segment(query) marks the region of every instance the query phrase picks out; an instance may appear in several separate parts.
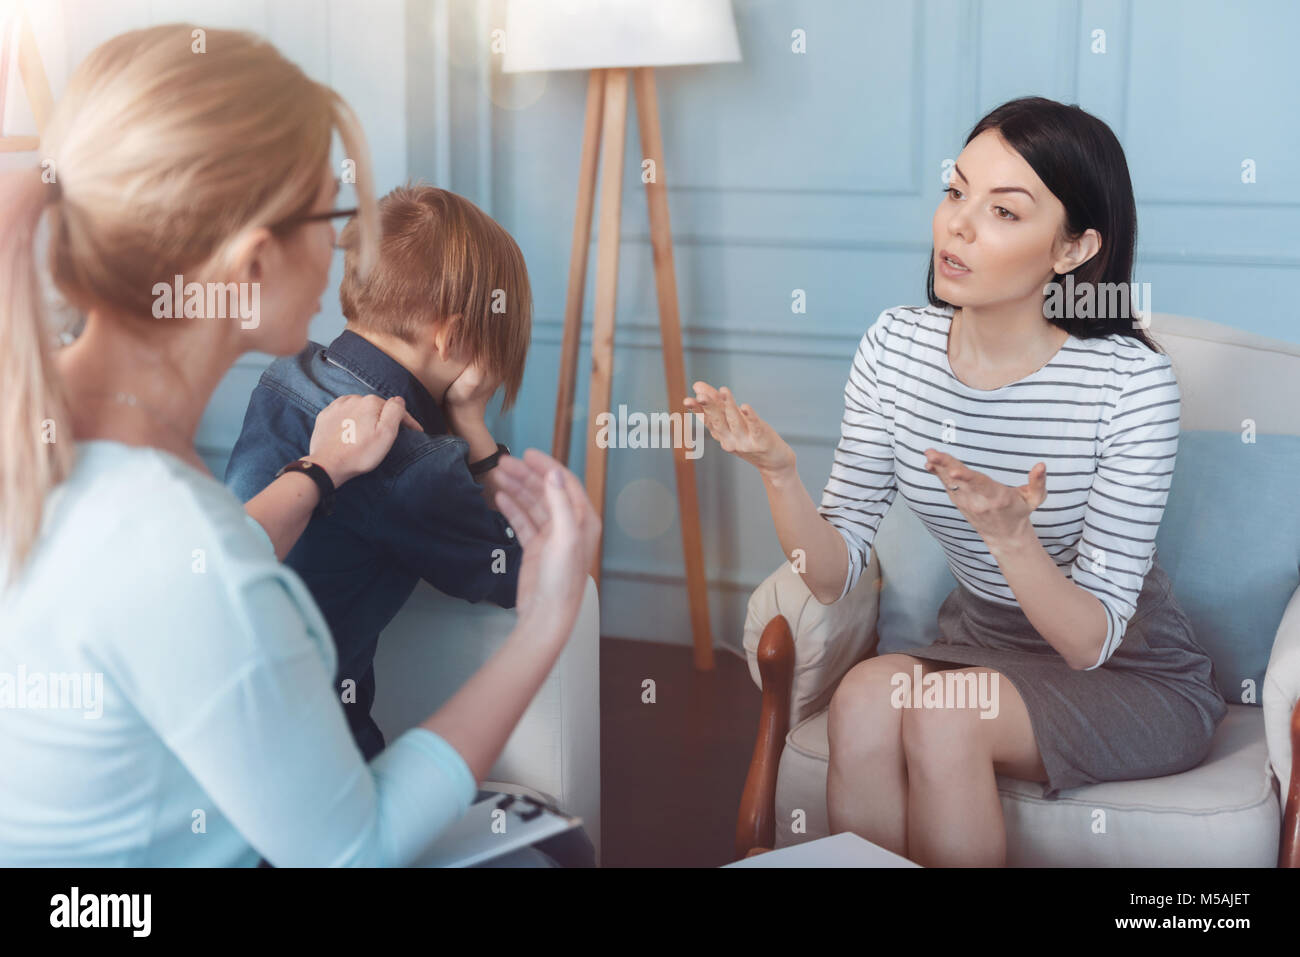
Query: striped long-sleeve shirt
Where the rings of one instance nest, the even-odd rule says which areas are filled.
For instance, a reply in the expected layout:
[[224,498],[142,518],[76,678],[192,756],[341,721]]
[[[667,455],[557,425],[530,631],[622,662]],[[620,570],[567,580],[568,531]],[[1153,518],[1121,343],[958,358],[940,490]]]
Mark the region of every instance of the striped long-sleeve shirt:
[[1155,537],[1166,504],[1178,446],[1181,396],[1169,357],[1122,333],[1084,340],[1071,335],[1059,352],[1040,369],[1015,382],[994,390],[975,389],[957,379],[948,360],[947,342],[953,307],[897,307],[882,312],[862,338],[846,383],[841,436],[818,512],[840,531],[848,546],[849,568],[841,599],[854,586],[868,562],[876,530],[898,491],[944,549],[958,583],[992,602],[1019,605],[986,544],[951,499],[939,476],[925,470],[925,449],[933,447],[1011,487],[1024,485],[1035,462],[1046,464],[1047,498],[1030,516],[1041,544],[1066,576],[1103,602],[1108,632],[1095,668],[1105,663],[1121,643],[1146,575],[1155,560]]

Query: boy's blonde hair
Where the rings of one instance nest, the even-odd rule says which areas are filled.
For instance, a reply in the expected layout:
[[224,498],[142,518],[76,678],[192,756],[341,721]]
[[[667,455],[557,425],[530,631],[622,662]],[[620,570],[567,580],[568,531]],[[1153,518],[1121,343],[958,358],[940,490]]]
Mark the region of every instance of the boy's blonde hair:
[[521,385],[530,338],[532,305],[530,285],[522,252],[508,232],[472,202],[452,192],[420,183],[397,188],[378,201],[381,230],[379,259],[365,280],[360,277],[355,246],[357,223],[350,220],[341,233],[340,244],[345,247],[345,269],[339,292],[343,314],[351,323],[413,343],[454,316],[448,335],[449,351],[479,365],[505,388],[503,411],[512,407]]
[[377,217],[367,145],[356,117],[336,92],[308,77],[264,39],[246,32],[206,28],[205,52],[194,52],[195,24],[170,24],[126,32],[99,45],[75,68],[40,140],[41,165],[0,176],[0,379],[7,394],[0,408],[0,541],[11,584],[37,538],[46,493],[65,478],[73,466],[73,439],[64,394],[54,366],[34,248],[38,224],[49,215],[49,265],[54,283],[69,303],[86,312],[98,306],[148,337],[164,336],[170,324],[151,320],[154,284],[182,273],[194,275],[223,272],[236,241],[253,228],[266,227],[312,208],[329,162],[332,132],[337,130],[349,157],[355,158],[363,266],[373,263],[377,248]]

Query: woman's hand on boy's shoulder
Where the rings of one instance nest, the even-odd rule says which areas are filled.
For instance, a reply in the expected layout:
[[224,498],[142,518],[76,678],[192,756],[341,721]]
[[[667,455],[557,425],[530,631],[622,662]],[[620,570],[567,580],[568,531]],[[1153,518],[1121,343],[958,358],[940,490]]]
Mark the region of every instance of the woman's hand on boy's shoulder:
[[401,426],[423,431],[420,425],[406,409],[405,400],[399,395],[386,400],[377,394],[340,396],[324,408],[317,416],[307,456],[326,470],[336,488],[346,482],[375,468],[389,452]]

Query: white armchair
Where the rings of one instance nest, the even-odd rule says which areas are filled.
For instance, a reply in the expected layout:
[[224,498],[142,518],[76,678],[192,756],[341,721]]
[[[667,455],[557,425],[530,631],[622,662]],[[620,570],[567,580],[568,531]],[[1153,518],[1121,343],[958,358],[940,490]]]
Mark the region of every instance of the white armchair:
[[[1277,780],[1290,782],[1293,803],[1300,785],[1291,778],[1291,755],[1300,738],[1300,595],[1298,591],[1279,630],[1266,679],[1264,707],[1230,704],[1205,762],[1188,772],[1155,779],[1106,783],[1063,791],[1056,801],[1043,800],[1040,785],[999,775],[997,779],[1007,827],[1009,866],[1275,866],[1284,835]],[[880,563],[874,554],[860,581],[842,601],[822,606],[787,562],[777,569],[751,596],[743,645],[756,683],[767,692],[769,683],[789,688],[785,703],[765,695],[758,742],[742,800],[737,832],[737,858],[755,847],[783,847],[829,835],[825,795],[828,754],[826,723],[829,700],[840,679],[855,663],[875,654]],[[1111,841],[1096,841],[1089,825],[1095,808],[1106,810]],[[807,830],[793,834],[792,822],[800,809]],[[1300,851],[1293,835],[1290,847]]]

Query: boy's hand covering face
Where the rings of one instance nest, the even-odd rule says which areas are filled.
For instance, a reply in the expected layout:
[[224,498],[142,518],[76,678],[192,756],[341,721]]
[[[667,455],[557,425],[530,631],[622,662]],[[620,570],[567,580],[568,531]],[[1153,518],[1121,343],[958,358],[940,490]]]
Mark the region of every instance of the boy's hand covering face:
[[447,389],[444,401],[449,408],[465,409],[474,408],[486,408],[491,397],[497,390],[500,384],[498,380],[489,378],[481,367],[474,363],[470,363]]

